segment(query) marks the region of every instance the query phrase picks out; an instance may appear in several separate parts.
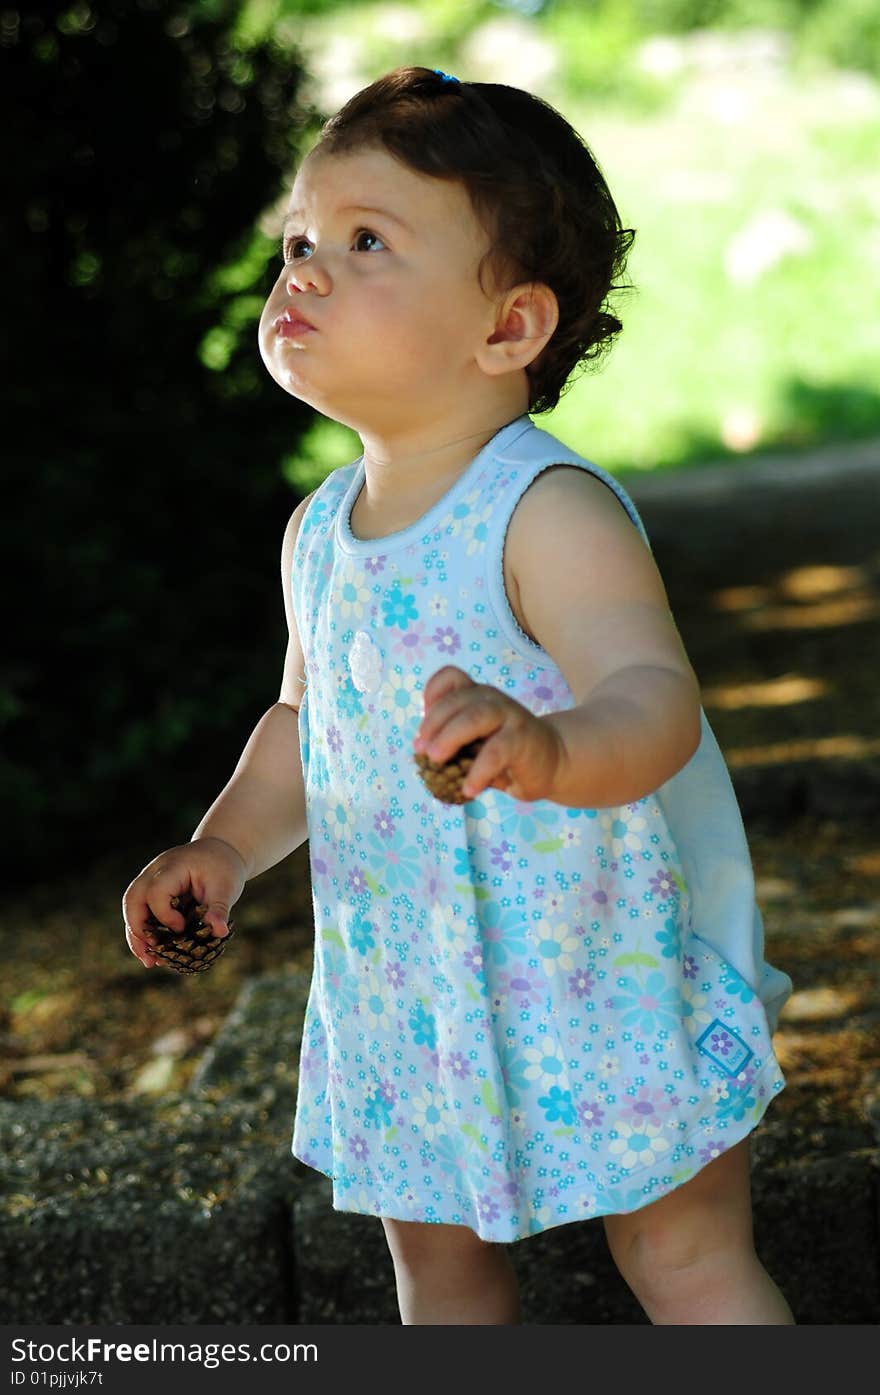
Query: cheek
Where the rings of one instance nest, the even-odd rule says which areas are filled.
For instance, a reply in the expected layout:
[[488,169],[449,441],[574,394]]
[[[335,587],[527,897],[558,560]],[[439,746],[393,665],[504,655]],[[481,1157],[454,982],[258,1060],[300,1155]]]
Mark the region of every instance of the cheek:
[[271,321],[264,307],[257,329],[258,342],[261,354],[265,358],[268,347],[268,332]]
[[271,326],[274,315],[264,308],[258,327],[257,335],[259,352],[264,364],[273,377],[276,376],[273,358],[273,339],[271,331]]
[[282,270],[263,307],[257,329],[257,338],[259,351],[265,365],[273,377],[278,381],[279,355],[279,343],[273,331],[274,321],[284,308],[288,300],[285,274]]
[[346,308],[346,312],[356,315],[360,323],[382,328],[392,333],[407,334],[411,327],[422,327],[436,319],[444,304],[449,304],[449,293],[423,281],[375,275],[361,280]]

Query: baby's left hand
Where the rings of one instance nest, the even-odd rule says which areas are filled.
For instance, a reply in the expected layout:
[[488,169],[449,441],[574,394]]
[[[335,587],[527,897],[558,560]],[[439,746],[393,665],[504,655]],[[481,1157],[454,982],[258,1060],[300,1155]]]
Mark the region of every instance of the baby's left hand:
[[463,792],[467,798],[475,798],[485,787],[492,786],[524,801],[551,798],[557,772],[566,755],[562,738],[550,722],[536,716],[516,700],[490,685],[475,683],[463,670],[447,665],[434,673],[424,688],[424,716],[413,747],[416,753],[424,752],[434,761],[445,762],[467,743],[485,737],[485,741],[464,781]]

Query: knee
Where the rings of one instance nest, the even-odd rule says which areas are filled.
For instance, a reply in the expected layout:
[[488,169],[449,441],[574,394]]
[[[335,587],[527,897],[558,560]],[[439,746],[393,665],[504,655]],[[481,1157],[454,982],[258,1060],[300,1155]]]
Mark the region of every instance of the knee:
[[671,1303],[676,1304],[724,1287],[736,1273],[747,1268],[755,1259],[751,1235],[743,1233],[741,1227],[726,1225],[721,1217],[707,1215],[684,1224],[650,1223],[635,1230],[626,1246],[613,1252],[618,1268],[628,1285],[643,1304],[655,1308]]
[[407,1222],[382,1218],[387,1242],[395,1267],[414,1273],[427,1266],[470,1266],[481,1263],[489,1253],[496,1251],[499,1247],[483,1240],[468,1227],[461,1225],[432,1224],[421,1222]]
[[656,1279],[661,1282],[665,1279],[690,1272],[706,1259],[718,1242],[717,1236],[714,1242],[701,1229],[652,1225],[636,1230],[622,1258],[628,1277],[645,1282]]

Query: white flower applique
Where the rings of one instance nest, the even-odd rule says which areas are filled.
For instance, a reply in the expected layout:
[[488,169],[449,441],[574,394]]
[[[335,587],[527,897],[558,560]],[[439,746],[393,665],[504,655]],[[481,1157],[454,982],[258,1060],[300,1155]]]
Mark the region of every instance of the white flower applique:
[[348,659],[352,681],[357,690],[363,693],[375,693],[381,685],[384,656],[380,648],[366,631],[359,630],[355,635],[350,647]]

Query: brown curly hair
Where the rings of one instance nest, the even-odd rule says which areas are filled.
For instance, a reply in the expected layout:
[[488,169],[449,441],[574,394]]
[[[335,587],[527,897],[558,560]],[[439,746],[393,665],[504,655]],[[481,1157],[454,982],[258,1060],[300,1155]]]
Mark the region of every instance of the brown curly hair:
[[583,139],[549,103],[523,90],[502,84],[451,81],[430,68],[402,66],[355,94],[322,128],[313,151],[339,154],[380,146],[414,170],[440,178],[455,178],[463,184],[491,242],[479,270],[481,286],[487,260],[498,287],[540,280],[554,291],[559,305],[559,324],[544,349],[526,370],[529,378],[529,411],[537,414],[555,407],[575,368],[607,352],[623,324],[607,307],[608,292],[633,289],[632,284],[614,284],[622,276],[636,230],[625,229],[601,171]]

